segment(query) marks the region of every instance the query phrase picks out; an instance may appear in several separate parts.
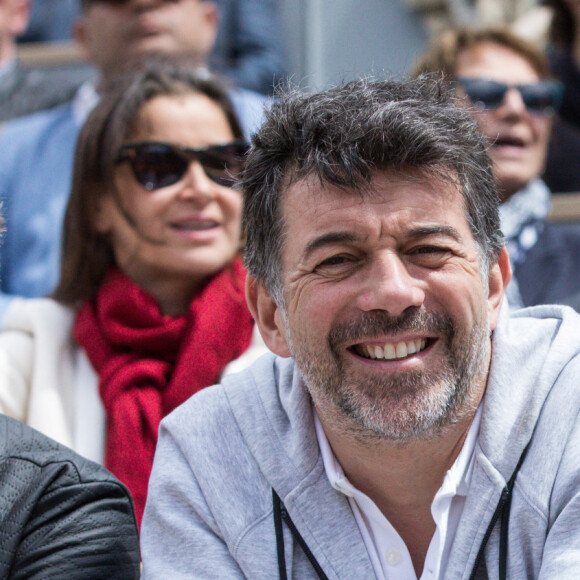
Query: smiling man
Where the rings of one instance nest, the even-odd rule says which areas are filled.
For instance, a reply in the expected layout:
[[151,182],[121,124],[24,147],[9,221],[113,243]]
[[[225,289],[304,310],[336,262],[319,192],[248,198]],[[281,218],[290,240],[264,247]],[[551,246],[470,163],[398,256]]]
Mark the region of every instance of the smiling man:
[[247,300],[266,343],[275,354],[261,359],[252,368],[196,395],[162,423],[142,532],[144,578],[375,578],[397,579],[566,577],[580,566],[578,550],[580,504],[578,468],[579,430],[580,319],[570,308],[544,307],[510,316],[502,301],[511,272],[499,225],[497,194],[484,143],[472,118],[439,83],[428,80],[399,82],[360,80],[315,95],[287,94],[275,105],[253,143],[244,174],[247,281]]

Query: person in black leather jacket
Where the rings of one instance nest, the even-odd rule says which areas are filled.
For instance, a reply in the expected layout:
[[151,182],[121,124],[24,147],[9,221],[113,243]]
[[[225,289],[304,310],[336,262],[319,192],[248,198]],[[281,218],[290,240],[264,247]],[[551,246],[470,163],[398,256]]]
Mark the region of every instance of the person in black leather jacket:
[[104,468],[85,459],[31,428],[13,419],[0,414],[0,578],[31,580],[43,578],[74,580],[101,579],[127,579],[140,578],[140,560],[136,522],[132,501],[126,488]]

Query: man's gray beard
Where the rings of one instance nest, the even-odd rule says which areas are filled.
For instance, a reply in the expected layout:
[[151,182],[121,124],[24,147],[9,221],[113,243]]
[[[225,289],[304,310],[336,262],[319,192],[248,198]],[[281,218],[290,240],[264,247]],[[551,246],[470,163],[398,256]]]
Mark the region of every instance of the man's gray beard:
[[[474,412],[477,406],[481,384],[484,380],[490,345],[487,317],[477,321],[466,336],[459,334],[451,318],[440,314],[414,310],[396,319],[381,311],[365,313],[359,320],[334,326],[330,331],[326,350],[308,351],[303,347],[306,343],[297,336],[292,342],[292,354],[317,407],[335,408],[346,421],[345,428],[362,441],[429,439]],[[372,376],[371,371],[357,383],[350,377],[341,354],[345,345],[397,334],[406,331],[421,331],[438,336],[445,348],[440,360],[440,368],[402,372],[387,376]]]

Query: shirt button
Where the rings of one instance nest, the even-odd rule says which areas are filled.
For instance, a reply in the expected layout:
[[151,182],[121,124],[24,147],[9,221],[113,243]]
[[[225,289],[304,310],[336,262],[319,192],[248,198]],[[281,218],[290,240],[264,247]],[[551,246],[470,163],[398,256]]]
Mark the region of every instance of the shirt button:
[[399,551],[395,549],[390,549],[386,551],[385,557],[386,561],[389,566],[397,566],[401,561],[401,555]]

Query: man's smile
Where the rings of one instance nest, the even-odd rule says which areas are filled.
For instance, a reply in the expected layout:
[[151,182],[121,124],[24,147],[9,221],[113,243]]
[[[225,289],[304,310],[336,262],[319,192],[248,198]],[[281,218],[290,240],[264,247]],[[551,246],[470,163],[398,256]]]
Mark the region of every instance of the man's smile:
[[386,342],[382,345],[378,344],[357,344],[352,347],[352,351],[358,355],[363,357],[372,359],[399,360],[423,351],[433,342],[433,339],[427,338],[421,338],[415,340]]

